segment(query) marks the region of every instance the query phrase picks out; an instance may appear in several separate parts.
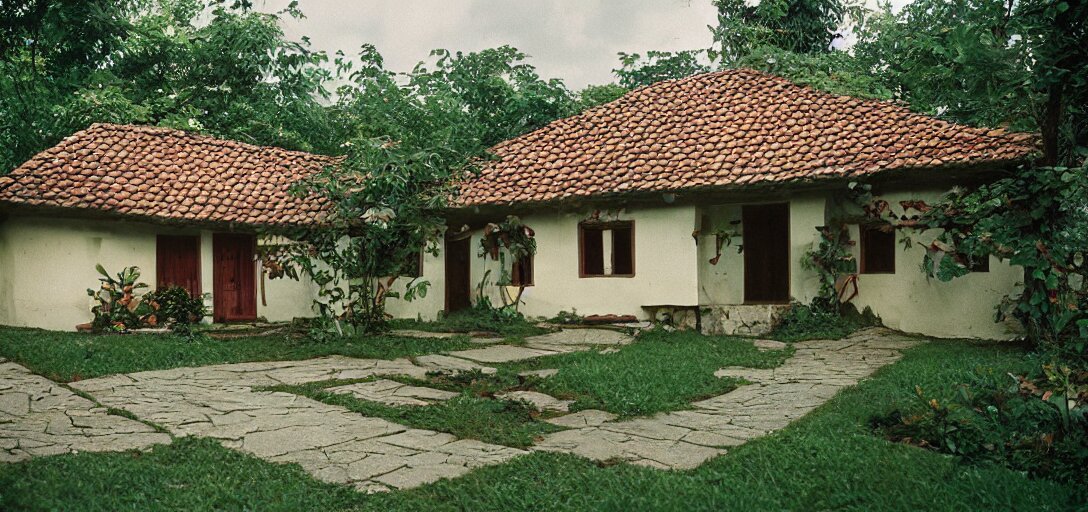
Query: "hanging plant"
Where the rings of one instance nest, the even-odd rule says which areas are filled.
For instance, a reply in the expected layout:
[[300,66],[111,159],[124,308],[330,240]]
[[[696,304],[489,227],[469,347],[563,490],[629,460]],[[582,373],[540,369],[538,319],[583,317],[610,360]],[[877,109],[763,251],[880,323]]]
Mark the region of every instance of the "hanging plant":
[[[729,222],[730,227],[726,228],[718,228],[712,233],[715,237],[715,256],[708,261],[712,265],[717,265],[721,257],[723,248],[733,245],[733,239],[742,236],[737,227],[740,223],[739,219]],[[743,245],[737,244],[737,254],[743,252]]]

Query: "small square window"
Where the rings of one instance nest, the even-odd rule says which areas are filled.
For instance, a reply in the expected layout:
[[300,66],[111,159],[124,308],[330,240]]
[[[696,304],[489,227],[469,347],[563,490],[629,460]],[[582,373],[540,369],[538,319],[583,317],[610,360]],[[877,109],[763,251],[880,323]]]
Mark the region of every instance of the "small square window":
[[970,272],[975,273],[985,273],[990,271],[990,257],[988,256],[976,257],[974,262],[968,266]]
[[533,277],[533,255],[528,255],[517,260],[513,263],[511,273],[511,284],[514,286],[531,286],[534,284]]
[[861,226],[861,274],[895,274],[895,244],[896,240],[895,231],[891,226],[882,227],[870,226]]
[[422,250],[409,254],[399,270],[399,277],[404,277],[417,278],[422,277],[423,255]]
[[[595,223],[584,223],[579,225],[580,277],[632,277],[635,272],[634,245],[634,223],[630,221]],[[611,243],[606,245],[606,240]]]

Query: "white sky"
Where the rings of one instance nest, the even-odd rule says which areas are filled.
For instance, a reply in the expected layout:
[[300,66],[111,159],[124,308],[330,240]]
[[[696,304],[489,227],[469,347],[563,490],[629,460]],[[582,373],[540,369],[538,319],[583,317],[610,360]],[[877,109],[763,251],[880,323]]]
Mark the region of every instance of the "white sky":
[[[309,35],[314,49],[332,53],[339,49],[354,56],[363,43],[373,43],[382,54],[388,69],[406,72],[436,48],[472,51],[509,44],[526,53],[544,78],[561,78],[574,90],[588,85],[614,82],[611,71],[618,66],[617,52],[641,53],[647,50],[684,50],[710,47],[712,40],[708,25],[716,24],[716,11],[709,0],[300,0],[299,5],[307,18],[297,21],[286,17],[282,23],[288,37],[294,39]],[[281,10],[290,0],[255,0],[255,6],[266,12]]]
[[[716,10],[710,0],[300,0],[299,5],[307,18],[295,20],[285,16],[283,22],[286,35],[293,40],[309,35],[314,50],[324,50],[331,55],[338,49],[353,57],[363,43],[373,43],[385,58],[386,68],[397,71],[408,71],[434,49],[473,51],[509,44],[526,53],[544,78],[561,78],[575,91],[587,85],[615,82],[611,71],[618,66],[617,52],[642,53],[649,49],[670,51],[709,48],[713,40],[707,25],[716,25]],[[256,8],[269,12],[279,11],[291,0],[254,0]],[[898,7],[911,0],[891,0]],[[874,8],[877,0],[867,0]]]

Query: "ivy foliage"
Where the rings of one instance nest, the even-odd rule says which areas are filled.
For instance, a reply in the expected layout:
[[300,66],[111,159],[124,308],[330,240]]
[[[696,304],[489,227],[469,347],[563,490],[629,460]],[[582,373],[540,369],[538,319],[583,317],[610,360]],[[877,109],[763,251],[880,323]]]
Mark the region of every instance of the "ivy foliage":
[[923,267],[930,275],[945,281],[967,274],[972,264],[992,255],[1024,269],[1024,289],[1000,311],[1001,315],[1012,315],[1024,324],[1030,337],[1038,342],[1083,353],[1088,335],[1088,288],[1085,280],[1088,262],[1088,168],[1026,167],[1013,175],[973,191],[956,190],[937,205],[922,214],[919,222],[924,228],[941,230],[935,241],[928,249]]

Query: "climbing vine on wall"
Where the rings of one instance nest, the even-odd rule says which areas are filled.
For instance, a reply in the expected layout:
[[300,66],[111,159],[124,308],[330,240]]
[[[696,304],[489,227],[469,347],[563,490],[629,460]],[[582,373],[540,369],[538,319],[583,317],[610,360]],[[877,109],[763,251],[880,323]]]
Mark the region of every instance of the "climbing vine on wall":
[[820,235],[820,241],[816,248],[806,252],[802,260],[802,267],[816,272],[819,276],[820,286],[814,305],[827,310],[838,311],[839,304],[848,301],[858,294],[856,281],[857,263],[851,250],[855,243],[850,238],[848,229],[844,223],[836,226],[821,226],[817,228]]
[[[484,229],[480,244],[480,257],[487,257],[500,262],[500,274],[496,284],[501,287],[514,285],[512,269],[515,262],[522,261],[532,257],[536,252],[535,232],[521,221],[519,217],[511,215],[500,223],[489,223]],[[518,290],[515,297],[508,297],[504,290],[500,291],[505,307],[512,306],[515,310],[519,305],[527,283],[517,282]],[[509,266],[506,261],[508,254],[510,258]],[[481,283],[481,297],[483,284]]]

